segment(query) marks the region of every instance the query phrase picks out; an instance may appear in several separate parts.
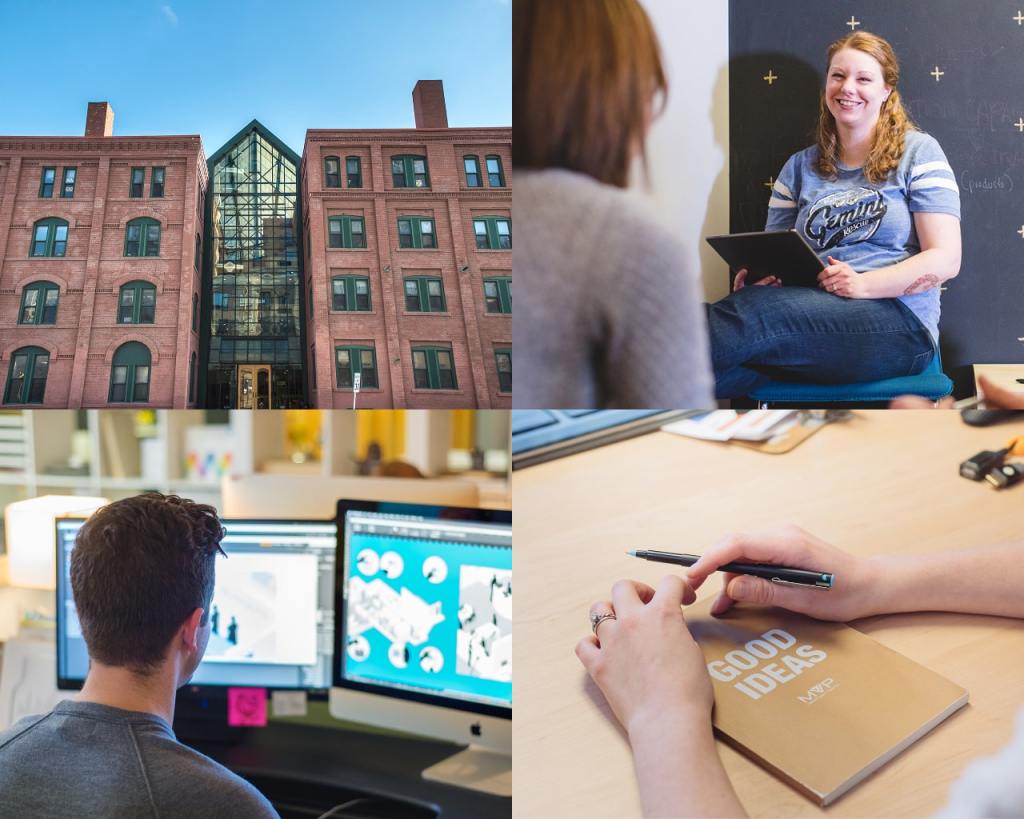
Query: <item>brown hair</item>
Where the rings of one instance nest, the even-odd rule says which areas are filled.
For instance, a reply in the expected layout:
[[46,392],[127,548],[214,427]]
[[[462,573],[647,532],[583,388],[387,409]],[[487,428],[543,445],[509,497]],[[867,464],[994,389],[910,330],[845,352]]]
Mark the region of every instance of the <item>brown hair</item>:
[[519,167],[540,168],[558,167],[581,172],[607,184],[625,188],[635,151],[644,157],[644,139],[650,119],[657,113],[667,91],[658,42],[647,15],[636,0],[515,0],[513,11],[513,164]]
[[80,529],[70,559],[70,579],[78,617],[90,657],[110,666],[125,666],[138,673],[148,674],[164,659],[173,636],[196,608],[204,608],[204,624],[214,589],[214,564],[224,532],[214,508],[175,496],[149,493],[111,503],[94,513]]
[[884,83],[892,89],[888,98],[882,103],[872,145],[863,169],[866,179],[875,185],[883,182],[891,171],[898,167],[904,151],[906,132],[917,129],[903,105],[897,86],[899,78],[899,66],[894,50],[885,39],[866,31],[858,31],[837,40],[829,46],[827,53],[825,85],[822,89],[816,139],[818,147],[817,172],[827,178],[836,179],[839,160],[838,136],[834,118],[827,106],[827,75],[833,58],[840,50],[849,48],[861,51],[876,59],[882,68]]

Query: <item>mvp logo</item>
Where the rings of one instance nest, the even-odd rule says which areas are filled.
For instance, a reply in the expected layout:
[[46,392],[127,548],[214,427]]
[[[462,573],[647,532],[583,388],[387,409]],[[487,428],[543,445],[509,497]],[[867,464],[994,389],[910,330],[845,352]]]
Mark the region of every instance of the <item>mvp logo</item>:
[[838,683],[831,678],[827,678],[808,689],[806,696],[802,695],[797,697],[801,703],[809,704],[815,702],[827,693],[837,687]]

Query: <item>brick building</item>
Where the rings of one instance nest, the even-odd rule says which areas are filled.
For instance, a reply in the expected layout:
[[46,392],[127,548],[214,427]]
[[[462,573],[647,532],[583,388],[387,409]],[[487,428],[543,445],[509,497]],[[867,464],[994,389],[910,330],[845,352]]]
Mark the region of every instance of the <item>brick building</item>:
[[448,128],[441,81],[418,81],[413,92],[415,129],[308,130],[302,157],[303,239],[305,250],[305,300],[310,317],[307,334],[308,388],[315,407],[352,407],[352,380],[358,372],[362,381],[358,407],[511,407],[511,275],[511,128]]
[[152,406],[192,407],[198,355],[198,249],[202,242],[201,197],[208,170],[199,136],[112,137],[114,113],[107,103],[90,103],[83,137],[0,137],[0,366],[4,405],[34,404],[49,407]]
[[0,371],[3,405],[188,407],[352,407],[354,381],[360,380],[357,407],[511,407],[511,128],[448,128],[441,81],[419,81],[413,93],[415,129],[309,130],[301,159],[255,119],[206,161],[199,136],[112,137],[113,113],[107,103],[89,103],[85,137],[0,137]]

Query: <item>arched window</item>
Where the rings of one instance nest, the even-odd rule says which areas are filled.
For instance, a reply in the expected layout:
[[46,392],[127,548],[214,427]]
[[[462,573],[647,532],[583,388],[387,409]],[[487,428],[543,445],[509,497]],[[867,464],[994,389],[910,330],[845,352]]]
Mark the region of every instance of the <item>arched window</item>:
[[59,294],[58,285],[47,281],[37,281],[24,287],[18,321],[19,324],[55,324]]
[[49,354],[45,349],[38,347],[23,347],[13,352],[4,397],[4,404],[39,404],[43,403],[48,366]]
[[493,188],[500,187],[505,187],[505,181],[501,159],[498,155],[487,155],[486,162],[489,186]]
[[139,280],[124,284],[120,289],[118,306],[117,323],[122,324],[153,324],[155,317],[155,304],[156,290],[154,285],[149,282]]
[[482,187],[480,172],[479,160],[476,155],[466,155],[464,158],[464,167],[466,182],[466,186],[473,188]]
[[197,357],[195,352],[192,352],[190,359],[189,370],[189,393],[188,400],[191,405],[195,400],[196,374],[196,361]]
[[149,350],[142,342],[126,342],[118,348],[113,356],[108,401],[112,403],[136,403],[147,402],[149,398],[149,390],[151,355]]
[[340,165],[340,159],[336,156],[329,156],[324,159],[325,165],[325,180],[324,185],[328,188],[341,188]]
[[128,222],[126,228],[124,256],[129,257],[154,257],[159,256],[161,227],[158,221],[148,218],[138,218]]
[[346,159],[346,166],[347,188],[362,188],[361,158],[358,156],[348,156]]
[[58,218],[45,218],[34,223],[30,248],[30,257],[65,257],[68,234],[68,222]]
[[194,293],[192,299],[192,332],[198,332],[198,301],[199,299],[198,294]]

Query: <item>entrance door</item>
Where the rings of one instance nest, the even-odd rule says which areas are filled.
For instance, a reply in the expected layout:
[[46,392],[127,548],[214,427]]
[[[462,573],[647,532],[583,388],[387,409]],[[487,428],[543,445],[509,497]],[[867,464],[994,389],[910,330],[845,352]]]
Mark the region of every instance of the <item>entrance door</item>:
[[237,408],[242,409],[271,409],[271,365],[238,365],[238,385]]

